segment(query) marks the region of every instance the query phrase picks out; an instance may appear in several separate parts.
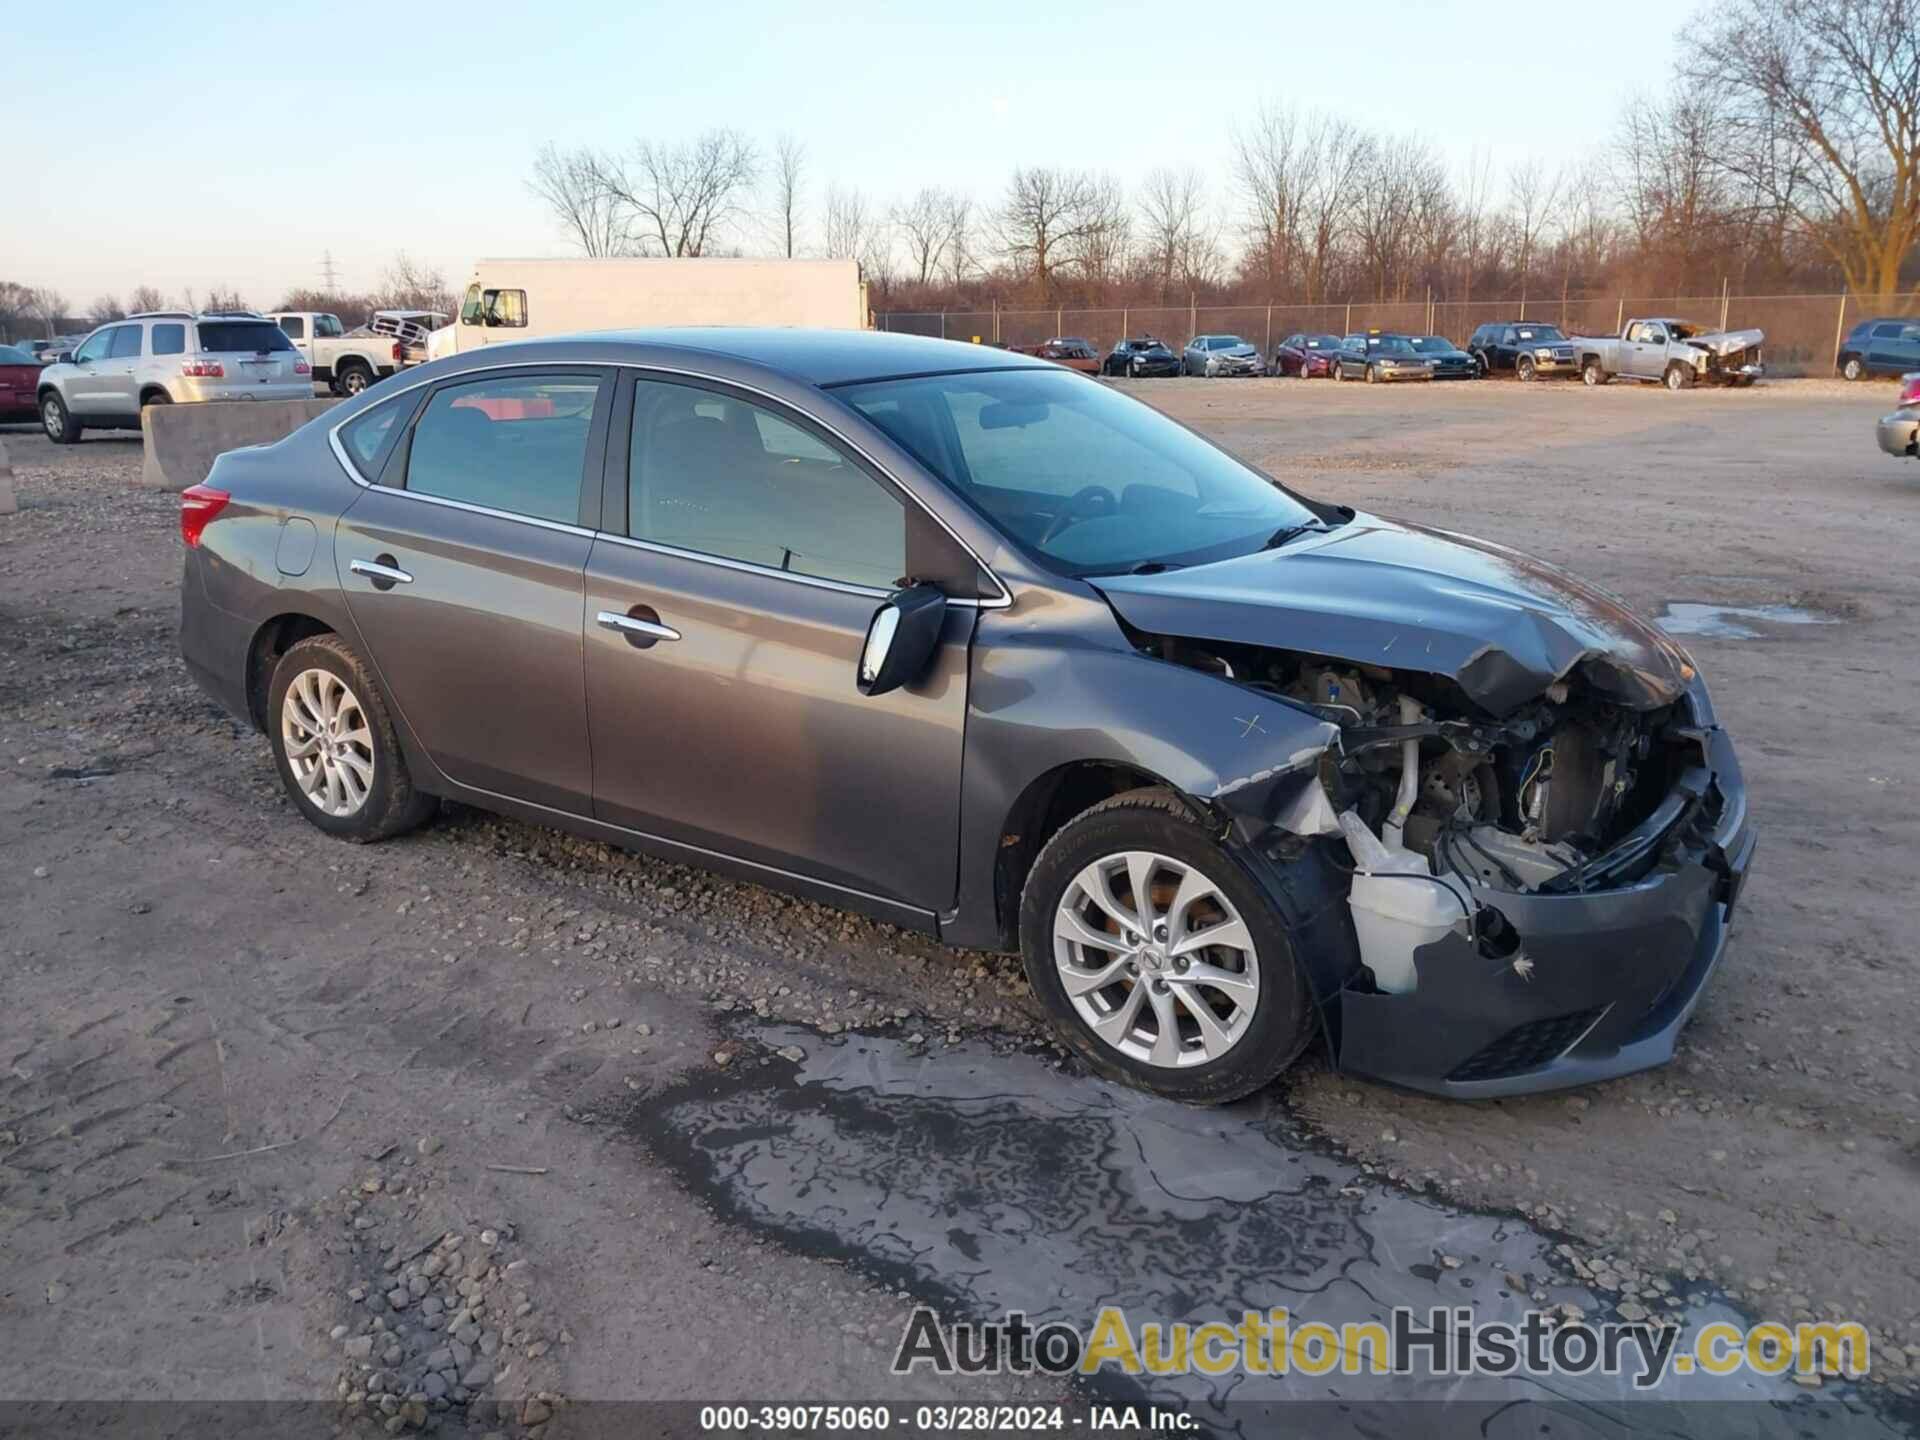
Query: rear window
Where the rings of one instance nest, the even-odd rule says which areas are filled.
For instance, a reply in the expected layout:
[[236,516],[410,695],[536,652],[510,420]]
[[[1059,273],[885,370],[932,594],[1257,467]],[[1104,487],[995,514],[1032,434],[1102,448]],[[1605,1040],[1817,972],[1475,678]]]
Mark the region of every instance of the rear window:
[[223,353],[247,353],[271,351],[289,351],[295,349],[290,340],[277,325],[266,321],[203,321],[198,324],[199,347],[202,352]]

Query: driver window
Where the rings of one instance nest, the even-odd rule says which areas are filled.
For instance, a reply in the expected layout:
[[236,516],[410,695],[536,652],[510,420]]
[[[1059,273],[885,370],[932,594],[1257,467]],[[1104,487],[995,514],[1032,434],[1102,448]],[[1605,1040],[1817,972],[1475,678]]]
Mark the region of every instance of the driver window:
[[773,411],[723,393],[673,383],[637,380],[629,461],[629,533],[635,539],[802,575],[890,591],[906,573],[906,516],[901,499],[818,434]]
[[112,341],[112,330],[103,330],[89,337],[74,354],[74,363],[88,363],[106,358]]

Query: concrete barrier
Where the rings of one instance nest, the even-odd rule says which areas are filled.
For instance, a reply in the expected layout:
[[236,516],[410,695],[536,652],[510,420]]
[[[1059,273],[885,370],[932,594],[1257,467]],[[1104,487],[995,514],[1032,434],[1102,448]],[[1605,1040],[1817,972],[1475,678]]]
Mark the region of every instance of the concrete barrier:
[[274,442],[288,435],[339,402],[333,399],[274,401],[224,401],[148,406],[142,411],[143,465],[139,482],[143,487],[182,490],[205,480],[219,454],[238,448]]
[[18,507],[10,461],[4,440],[0,440],[0,515],[16,513]]

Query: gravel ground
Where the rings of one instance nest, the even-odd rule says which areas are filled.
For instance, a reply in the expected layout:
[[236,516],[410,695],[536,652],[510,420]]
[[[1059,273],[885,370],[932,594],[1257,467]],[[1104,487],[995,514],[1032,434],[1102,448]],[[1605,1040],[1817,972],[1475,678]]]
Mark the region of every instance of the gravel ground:
[[[915,1396],[936,1388],[883,1375],[909,1296],[720,1224],[610,1118],[635,1097],[729,1065],[777,1063],[727,1038],[736,1017],[1019,1047],[1045,1034],[1014,959],[963,953],[827,908],[456,807],[417,837],[371,849],[344,848],[299,822],[280,792],[263,742],[215,709],[182,673],[173,645],[178,559],[173,497],[133,490],[139,442],[109,435],[58,451],[29,429],[0,427],[15,466],[21,513],[0,519],[0,1264],[4,1397],[354,1396],[381,1417],[537,1428],[566,1397]],[[1460,1106],[1331,1075],[1316,1053],[1282,1084],[1293,1111],[1382,1179],[1528,1215],[1566,1236],[1569,1266],[1630,1304],[1662,1273],[1708,1278],[1768,1315],[1845,1312],[1874,1326],[1878,1379],[1920,1375],[1916,1090],[1911,722],[1920,675],[1907,641],[1920,529],[1920,471],[1879,455],[1870,432],[1887,390],[1813,380],[1727,393],[1505,384],[1418,387],[1147,381],[1134,391],[1312,493],[1500,539],[1577,568],[1654,612],[1670,602],[1796,605],[1829,622],[1691,642],[1741,747],[1763,839],[1731,954],[1670,1068],[1568,1095]]]

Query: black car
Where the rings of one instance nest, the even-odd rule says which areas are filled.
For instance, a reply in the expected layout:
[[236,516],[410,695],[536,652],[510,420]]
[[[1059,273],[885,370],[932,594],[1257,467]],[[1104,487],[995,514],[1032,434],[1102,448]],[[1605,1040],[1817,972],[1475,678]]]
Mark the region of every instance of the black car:
[[1408,336],[1411,345],[1418,354],[1431,362],[1433,379],[1462,379],[1479,378],[1480,372],[1478,364],[1472,355],[1441,336]]
[[1499,371],[1512,371],[1520,380],[1529,381],[1540,375],[1574,375],[1580,372],[1574,346],[1558,326],[1534,322],[1508,321],[1483,324],[1471,336],[1467,347],[1484,375]]
[[1899,375],[1920,369],[1920,320],[1885,317],[1861,321],[1848,332],[1837,353],[1836,368],[1847,380],[1863,379],[1871,375]]
[[1138,337],[1119,341],[1103,362],[1101,370],[1102,375],[1142,377],[1174,376],[1181,373],[1181,357],[1162,342],[1151,337]]

